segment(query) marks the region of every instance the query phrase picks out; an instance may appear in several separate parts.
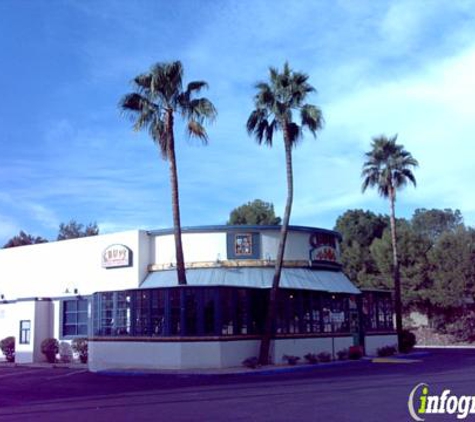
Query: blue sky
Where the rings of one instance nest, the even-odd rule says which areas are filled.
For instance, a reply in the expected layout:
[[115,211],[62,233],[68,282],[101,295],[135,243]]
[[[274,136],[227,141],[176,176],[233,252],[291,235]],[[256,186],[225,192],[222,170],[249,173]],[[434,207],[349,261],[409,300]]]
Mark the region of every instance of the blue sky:
[[158,61],[182,60],[185,68],[185,80],[205,79],[210,87],[206,94],[217,106],[219,117],[209,129],[209,145],[203,148],[197,140],[187,140],[183,127],[177,124],[176,135],[183,225],[224,224],[232,208],[257,197],[272,202],[281,216],[285,200],[284,152],[279,137],[273,149],[258,146],[245,132],[245,123],[253,105],[254,83],[267,77],[269,65],[281,67],[287,59],[294,69],[306,72],[319,92],[308,100],[322,108],[326,123],[316,140],[308,134],[294,152],[295,198],[291,223],[333,228],[336,218],[348,209],[361,208],[387,214],[388,204],[373,192],[362,194],[360,174],[364,156],[374,135],[399,133],[399,140],[421,163],[416,173],[418,188],[409,187],[398,196],[397,215],[409,218],[416,208],[460,208],[467,224],[475,225],[475,196],[472,192],[475,169],[473,162],[475,147],[475,0],[436,1],[312,0],[304,1],[175,1],[1,0],[0,5],[0,93],[0,245],[20,230],[54,239],[60,223],[73,219],[85,223],[96,220],[102,232],[139,228],[154,229],[172,226],[168,168],[146,133],[133,133],[130,122],[120,115],[117,105],[121,96],[131,90],[130,80]]

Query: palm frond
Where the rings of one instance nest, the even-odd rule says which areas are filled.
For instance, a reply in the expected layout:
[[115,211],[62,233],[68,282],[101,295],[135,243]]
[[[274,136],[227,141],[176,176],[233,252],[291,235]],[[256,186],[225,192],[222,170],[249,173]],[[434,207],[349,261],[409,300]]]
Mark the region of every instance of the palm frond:
[[321,129],[323,126],[323,118],[321,110],[317,107],[309,104],[305,104],[301,109],[301,123],[302,127],[307,127],[315,137],[316,135],[316,131]]
[[188,93],[194,93],[198,94],[202,89],[207,89],[208,87],[208,83],[204,81],[193,81],[189,83],[188,83],[186,91]]
[[396,144],[397,136],[388,137],[384,135],[372,138],[371,150],[365,154],[366,160],[363,166],[362,176],[364,179],[362,189],[365,190],[369,187],[377,187],[379,194],[384,197],[388,197],[391,193],[395,194],[396,190],[405,187],[408,181],[416,185],[416,180],[411,168],[417,167],[418,163],[409,152],[405,150],[403,145]]
[[192,119],[188,121],[187,126],[189,136],[193,136],[198,138],[204,143],[202,144],[207,144],[208,140],[207,132],[206,131],[204,127],[199,121]]
[[198,98],[190,101],[186,107],[182,109],[182,114],[186,117],[202,122],[206,120],[207,121],[214,121],[217,115],[217,111],[211,101],[206,98]]

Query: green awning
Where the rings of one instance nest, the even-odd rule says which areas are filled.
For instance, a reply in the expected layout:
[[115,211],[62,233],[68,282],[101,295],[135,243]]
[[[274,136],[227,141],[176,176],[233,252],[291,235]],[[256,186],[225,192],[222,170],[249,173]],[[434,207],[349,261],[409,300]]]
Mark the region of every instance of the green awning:
[[[237,287],[270,288],[272,284],[274,269],[270,268],[220,267],[216,268],[186,269],[187,280],[188,286],[228,286]],[[340,271],[319,270],[303,268],[283,268],[281,277],[280,288],[323,291],[334,293],[360,294],[360,290]],[[176,269],[151,272],[139,288],[173,287],[178,285]]]

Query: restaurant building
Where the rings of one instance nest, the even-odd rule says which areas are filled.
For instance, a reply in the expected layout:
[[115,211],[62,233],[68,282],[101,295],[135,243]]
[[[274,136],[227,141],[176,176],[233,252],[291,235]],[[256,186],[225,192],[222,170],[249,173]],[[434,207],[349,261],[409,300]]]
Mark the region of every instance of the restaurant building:
[[[0,250],[0,339],[10,336],[16,337],[16,362],[44,362],[40,345],[45,338],[52,337],[67,343],[76,337],[89,337],[89,368],[94,371],[117,369],[185,368],[219,368],[239,366],[244,359],[258,355],[280,235],[280,226],[213,226],[184,228],[182,236],[188,285],[179,285],[177,280],[173,230],[144,231],[137,230]],[[274,363],[281,364],[284,355],[300,356],[325,351],[335,356],[337,352],[355,345],[362,346],[367,354],[375,354],[378,347],[397,343],[393,327],[392,296],[386,292],[361,292],[341,271],[338,232],[311,227],[290,226],[287,242],[271,354]]]

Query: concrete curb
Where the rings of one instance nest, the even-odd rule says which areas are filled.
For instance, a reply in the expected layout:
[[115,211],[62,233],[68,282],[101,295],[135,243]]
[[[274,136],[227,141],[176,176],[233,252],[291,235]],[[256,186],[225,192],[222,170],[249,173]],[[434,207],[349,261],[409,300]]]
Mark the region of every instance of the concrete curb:
[[313,364],[301,364],[285,366],[270,366],[253,369],[241,367],[213,370],[162,370],[158,369],[142,370],[129,370],[120,368],[95,372],[99,374],[110,376],[146,376],[165,375],[181,377],[211,377],[242,376],[269,375],[275,374],[309,372],[321,370],[337,366],[359,365],[372,362],[367,359],[361,359],[359,360],[333,361],[333,362]]

